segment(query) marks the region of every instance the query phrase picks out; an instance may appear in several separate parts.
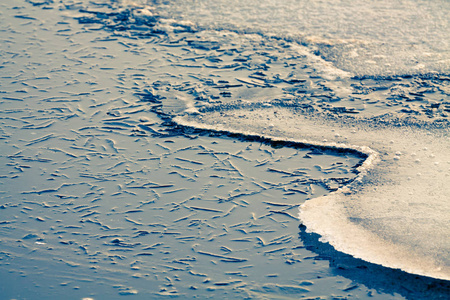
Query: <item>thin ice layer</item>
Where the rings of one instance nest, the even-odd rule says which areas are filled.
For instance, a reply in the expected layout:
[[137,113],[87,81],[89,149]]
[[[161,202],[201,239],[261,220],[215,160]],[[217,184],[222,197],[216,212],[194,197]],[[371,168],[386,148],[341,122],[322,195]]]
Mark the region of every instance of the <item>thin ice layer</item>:
[[323,120],[315,117],[297,113],[293,110],[269,105],[265,107],[255,107],[236,109],[220,109],[204,114],[190,115],[174,118],[181,125],[267,137],[274,139],[294,141],[306,144],[356,150],[367,155],[364,164],[358,168],[359,174],[358,178],[348,186],[326,196],[307,201],[301,208],[300,218],[310,232],[320,233],[323,241],[332,244],[336,249],[371,262],[394,268],[398,268],[410,273],[450,280],[450,257],[449,222],[450,206],[449,202],[450,188],[447,184],[450,176],[449,167],[450,161],[448,128],[424,131],[416,123],[409,126],[398,127],[391,125],[389,121],[380,123],[373,120]]
[[256,0],[243,1],[239,0],[225,1],[198,0],[196,1],[172,1],[157,9],[166,11],[166,15],[174,18],[192,21],[203,28],[214,29],[228,29],[247,33],[251,32],[270,36],[283,37],[309,47],[314,53],[328,61],[332,61],[338,68],[362,75],[386,75],[410,73],[448,72],[450,66],[449,55],[449,14],[450,6],[448,1],[398,0],[368,1],[356,0],[329,0],[323,1],[273,0],[261,2]]

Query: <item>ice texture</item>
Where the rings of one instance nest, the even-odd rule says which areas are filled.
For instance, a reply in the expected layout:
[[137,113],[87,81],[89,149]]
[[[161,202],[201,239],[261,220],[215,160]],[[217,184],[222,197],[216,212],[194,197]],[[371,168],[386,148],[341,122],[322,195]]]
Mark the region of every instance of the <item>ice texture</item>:
[[202,28],[215,29],[226,29],[243,33],[256,33],[268,36],[281,37],[309,47],[314,53],[342,69],[360,75],[374,75],[415,74],[431,72],[448,72],[450,67],[449,52],[450,30],[450,20],[448,16],[450,9],[450,3],[444,0],[436,1],[413,0],[403,1],[397,0],[369,1],[335,0],[317,1],[273,0],[261,2],[256,0],[244,1],[240,0],[224,1],[199,0],[195,1],[172,1],[162,6],[167,16],[177,19],[190,20]]
[[[1,294],[8,299],[29,296],[63,298],[69,294],[77,299],[131,295],[144,298],[186,297],[195,298],[321,297],[327,293],[335,298],[446,299],[449,289],[448,278],[448,203],[450,82],[448,59],[448,2],[398,1],[367,3],[360,1],[267,1],[209,1],[11,0],[0,3],[2,39],[0,135],[2,169],[0,198]],[[317,242],[318,233],[338,250],[390,267],[376,266],[332,249],[327,254],[318,249],[332,246]],[[432,277],[416,276],[392,268]]]
[[[223,109],[199,115],[179,117],[175,121],[186,126],[200,127],[220,131],[228,131],[250,135],[259,135],[276,140],[282,140],[301,144],[357,151],[367,156],[363,164],[358,167],[359,176],[352,183],[328,195],[310,200],[301,205],[299,217],[309,232],[317,232],[322,236],[321,241],[329,243],[339,250],[365,260],[393,268],[397,268],[411,273],[443,279],[450,280],[450,263],[448,255],[450,249],[448,216],[450,212],[449,198],[450,189],[448,185],[450,161],[448,128],[434,129],[423,129],[418,124],[407,126],[397,127],[393,120],[384,120],[382,125],[376,124],[374,120],[344,119],[332,119],[303,113],[274,105],[270,107],[258,108]],[[269,128],[267,122],[272,122]]]
[[[358,179],[345,188],[326,196],[310,200],[301,206],[300,218],[309,231],[318,233],[337,249],[372,262],[418,274],[449,280],[449,189],[448,184],[450,155],[449,151],[447,106],[449,94],[446,74],[450,71],[448,1],[382,1],[368,3],[361,1],[268,1],[262,4],[251,1],[176,1],[158,5],[162,16],[193,22],[200,31],[235,32],[242,38],[253,34],[285,41],[284,49],[263,64],[260,72],[248,75],[269,87],[280,87],[283,95],[267,93],[243,94],[236,88],[229,92],[229,104],[224,104],[225,100],[205,104],[188,97],[182,98],[189,114],[173,119],[180,125],[296,142],[301,144],[353,150],[366,154],[368,158],[360,168]],[[246,79],[243,83],[257,91],[255,80]],[[427,107],[425,119],[417,109]],[[444,85],[436,89],[431,87],[437,80]],[[441,91],[443,95],[433,99],[435,91]],[[435,115],[436,107],[445,109]],[[321,91],[309,92],[319,86]],[[299,79],[294,85],[290,78]],[[429,102],[425,105],[418,103],[424,100]],[[277,69],[283,62],[285,68]]]

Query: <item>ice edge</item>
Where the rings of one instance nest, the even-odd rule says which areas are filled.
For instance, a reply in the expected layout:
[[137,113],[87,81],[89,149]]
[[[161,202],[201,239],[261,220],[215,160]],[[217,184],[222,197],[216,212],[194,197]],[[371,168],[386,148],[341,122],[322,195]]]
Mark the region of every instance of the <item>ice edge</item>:
[[[353,151],[365,157],[361,165],[356,169],[358,173],[356,177],[346,185],[327,195],[311,199],[299,206],[299,212],[298,217],[300,222],[307,227],[306,232],[319,234],[321,237],[320,241],[332,245],[337,251],[341,251],[371,263],[377,264],[392,269],[399,269],[408,273],[443,280],[450,280],[449,276],[436,267],[436,272],[415,269],[409,266],[408,261],[412,262],[415,257],[402,259],[400,263],[377,258],[379,256],[376,252],[369,258],[356,249],[348,249],[340,246],[326,230],[320,229],[315,226],[314,218],[307,217],[307,213],[313,206],[321,211],[324,207],[324,203],[328,206],[335,199],[352,193],[351,188],[354,185],[362,181],[369,171],[374,168],[379,161],[379,152],[367,146],[362,146],[333,142],[324,142],[302,139],[285,139],[270,135],[262,135],[252,131],[242,131],[226,127],[221,124],[207,124],[186,120],[185,116],[198,116],[198,112],[191,114],[188,111],[184,116],[176,116],[171,119],[175,124],[182,127],[232,134],[236,134],[249,137],[255,137],[268,140],[272,142],[288,142],[304,146],[319,147],[331,150],[338,150]],[[367,240],[375,239],[375,235],[365,230],[359,229],[354,224],[352,230],[357,230]],[[391,246],[395,251],[402,252],[407,251],[401,246],[397,245]],[[380,238],[376,238],[378,243]],[[431,260],[429,263],[434,264]],[[387,242],[383,241],[387,245]]]

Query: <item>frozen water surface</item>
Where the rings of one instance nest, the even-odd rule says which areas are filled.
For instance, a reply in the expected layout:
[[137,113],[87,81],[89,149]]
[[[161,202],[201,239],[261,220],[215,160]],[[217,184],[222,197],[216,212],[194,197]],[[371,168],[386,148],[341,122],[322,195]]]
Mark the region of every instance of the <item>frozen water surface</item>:
[[[434,133],[417,128],[392,128],[391,124],[378,126],[371,128],[375,124],[346,120],[340,124],[336,120],[318,121],[315,116],[296,114],[282,107],[266,108],[257,108],[219,111],[201,117],[199,122],[206,128],[239,132],[252,135],[256,132],[264,132],[265,136],[304,144],[321,145],[341,149],[352,149],[368,155],[363,164],[357,168],[359,173],[357,180],[334,193],[308,201],[300,207],[300,218],[309,230],[322,234],[322,241],[330,243],[340,250],[376,263],[427,276],[449,279],[448,242],[448,196],[450,192],[446,183],[449,177],[449,152],[448,129],[438,130]],[[180,123],[191,126],[199,126],[193,118],[177,118]],[[275,118],[276,124],[267,128],[266,124]],[[228,118],[236,120],[232,122],[221,122]]]
[[202,28],[227,29],[240,32],[264,34],[270,36],[287,38],[307,46],[316,54],[333,63],[339,68],[361,75],[385,75],[427,72],[432,70],[448,72],[450,64],[449,57],[449,23],[448,12],[450,8],[448,1],[378,1],[374,2],[342,0],[336,1],[331,0],[323,1],[272,0],[261,2],[256,0],[244,1],[224,1],[195,0],[196,1],[171,1],[164,4],[167,16],[193,21]]
[[1,52],[0,105],[1,147],[0,260],[1,294],[4,299],[37,297],[83,299],[101,299],[127,296],[141,299],[174,297],[187,298],[307,298],[445,299],[449,292],[448,195],[449,157],[448,122],[449,104],[448,49],[448,2],[394,1],[383,3],[272,1],[262,5],[250,2],[184,1],[180,2],[40,1],[11,0],[1,4]]

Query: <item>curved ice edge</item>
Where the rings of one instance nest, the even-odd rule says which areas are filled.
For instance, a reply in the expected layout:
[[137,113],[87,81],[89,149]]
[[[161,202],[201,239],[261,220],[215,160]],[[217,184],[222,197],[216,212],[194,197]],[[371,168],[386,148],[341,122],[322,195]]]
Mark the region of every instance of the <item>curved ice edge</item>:
[[270,141],[271,142],[279,142],[292,143],[306,148],[311,147],[319,148],[337,151],[342,151],[356,153],[365,158],[362,164],[357,168],[358,174],[350,183],[334,192],[332,193],[345,193],[349,192],[348,186],[353,182],[361,181],[369,170],[375,165],[379,157],[379,153],[367,146],[350,145],[342,143],[313,141],[302,139],[283,139],[275,136],[267,135],[262,135],[255,132],[234,130],[229,128],[227,129],[217,125],[202,124],[202,127],[198,123],[186,121],[182,116],[176,116],[171,120],[176,124],[183,127],[212,131],[220,133],[224,133],[240,135],[248,137],[253,137]]
[[[312,206],[317,211],[318,209],[322,215],[324,209],[331,211],[330,205],[334,203],[336,198],[345,196],[353,193],[351,187],[360,183],[379,161],[380,153],[367,146],[363,146],[334,142],[317,141],[302,139],[285,139],[270,135],[262,134],[251,131],[245,131],[228,128],[222,124],[208,124],[187,120],[185,116],[198,116],[200,112],[195,112],[191,114],[187,113],[183,116],[176,116],[171,119],[174,123],[182,127],[204,130],[227,134],[233,134],[251,138],[256,138],[265,140],[269,142],[277,142],[292,143],[304,147],[318,147],[326,150],[351,152],[359,154],[364,160],[361,165],[357,168],[357,176],[350,182],[336,191],[332,192],[327,195],[308,200],[299,207],[299,221],[307,227],[306,233],[318,233],[321,237],[320,241],[331,245],[337,250],[368,262],[392,269],[397,269],[412,274],[440,280],[450,280],[448,276],[439,274],[439,270],[434,274],[414,268],[414,260],[420,257],[413,254],[411,260],[406,259],[406,262],[410,261],[411,265],[405,262],[401,263],[380,259],[376,250],[368,257],[367,253],[361,253],[356,249],[351,249],[345,248],[343,244],[335,241],[332,234],[315,226],[315,218],[308,218],[306,211],[311,215]],[[354,226],[350,229],[356,231],[358,236],[367,239],[360,244],[372,240],[380,245],[380,238],[366,230]],[[404,254],[408,252],[406,249],[399,245],[387,245],[389,243],[382,241],[388,246],[399,252]],[[345,228],[338,228],[338,230],[345,230]],[[431,259],[429,264],[434,265]],[[330,213],[336,214],[336,210]]]

